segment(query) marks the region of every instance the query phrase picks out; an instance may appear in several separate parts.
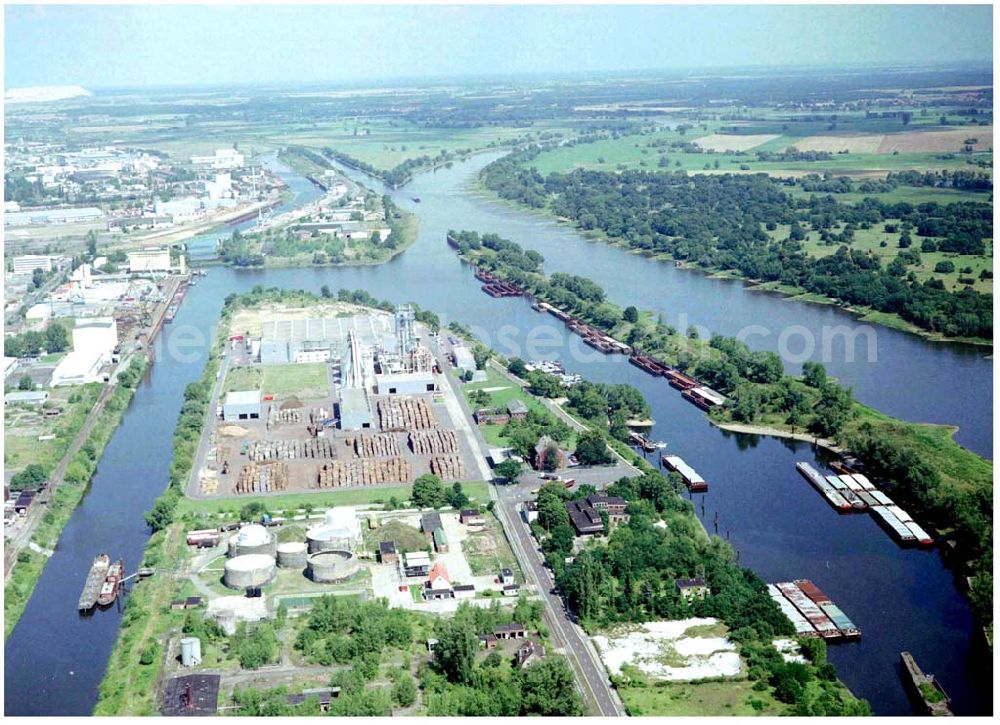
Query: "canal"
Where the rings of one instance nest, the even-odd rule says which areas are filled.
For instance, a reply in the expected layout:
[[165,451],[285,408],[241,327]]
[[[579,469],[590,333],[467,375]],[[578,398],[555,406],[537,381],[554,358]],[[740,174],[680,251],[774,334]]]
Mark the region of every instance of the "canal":
[[[551,316],[536,313],[523,299],[491,299],[443,241],[449,227],[493,231],[544,254],[546,271],[576,271],[604,285],[613,301],[658,311],[676,325],[684,312],[689,323],[731,335],[754,323],[773,331],[747,339],[753,348],[774,349],[783,326],[796,324],[821,337],[824,326],[854,325],[853,317],[828,306],[803,305],[747,290],[742,284],[711,279],[585,240],[565,227],[484,201],[468,190],[475,173],[496,155],[486,155],[420,176],[393,196],[398,204],[421,216],[418,242],[393,261],[378,267],[254,270],[215,268],[190,291],[173,326],[166,327],[155,362],[103,458],[88,495],[75,513],[22,618],[6,643],[6,714],[86,714],[92,710],[121,616],[114,610],[81,620],[74,607],[90,559],[101,551],[125,556],[130,568],[139,557],[148,534],[141,517],[165,486],[171,435],[185,385],[198,377],[204,363],[204,348],[190,359],[170,354],[171,344],[194,328],[208,341],[226,295],[259,285],[297,288],[366,289],[378,298],[412,302],[469,325],[503,353],[561,358],[567,369],[596,381],[629,383],[642,390],[654,409],[653,437],[665,440],[710,482],[710,491],[693,499],[707,529],[729,539],[744,563],[770,582],[809,577],[865,631],[861,642],[830,646],[830,658],[851,690],[870,701],[877,714],[909,714],[913,711],[899,679],[898,653],[909,649],[924,669],[936,674],[952,697],[956,714],[991,713],[991,657],[982,649],[968,605],[936,552],[900,549],[868,515],[837,515],[793,469],[796,460],[824,461],[807,443],[720,432],[670,387],[616,357],[605,357],[584,346]],[[877,327],[877,362],[861,354],[849,363],[843,350],[826,362],[831,374],[854,387],[860,400],[900,417],[960,425],[959,440],[986,456],[992,454],[991,363],[982,349],[933,343]],[[299,204],[317,196],[305,180],[287,176]],[[210,255],[218,233],[191,241],[192,256]],[[352,172],[352,176],[381,192],[379,183]]]

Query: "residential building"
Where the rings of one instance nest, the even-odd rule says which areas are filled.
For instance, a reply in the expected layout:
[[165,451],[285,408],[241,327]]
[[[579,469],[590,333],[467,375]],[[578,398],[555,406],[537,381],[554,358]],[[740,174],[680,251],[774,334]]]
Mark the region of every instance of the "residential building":
[[519,668],[524,668],[532,664],[541,660],[544,656],[544,647],[539,643],[530,639],[523,643],[517,648],[514,659],[515,666]]
[[675,588],[687,601],[691,601],[695,599],[703,599],[710,593],[710,589],[702,578],[697,577],[690,579],[679,579],[675,580]]
[[454,592],[451,585],[450,576],[444,564],[439,561],[434,564],[428,575],[423,595],[425,599],[429,600],[446,599],[454,598]]
[[604,533],[604,525],[599,513],[584,500],[567,501],[565,504],[570,520],[578,535],[586,535]]
[[485,520],[479,509],[463,509],[460,513],[459,519],[462,524],[471,525],[481,525],[485,524]]

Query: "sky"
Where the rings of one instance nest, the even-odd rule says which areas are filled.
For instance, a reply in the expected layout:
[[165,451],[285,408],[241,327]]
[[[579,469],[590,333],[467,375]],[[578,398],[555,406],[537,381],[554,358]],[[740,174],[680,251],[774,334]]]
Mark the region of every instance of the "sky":
[[594,6],[209,6],[129,5],[105,6],[5,5],[5,87],[79,84],[89,89],[242,84],[343,83],[432,77],[768,66],[992,61],[992,6],[960,6]]

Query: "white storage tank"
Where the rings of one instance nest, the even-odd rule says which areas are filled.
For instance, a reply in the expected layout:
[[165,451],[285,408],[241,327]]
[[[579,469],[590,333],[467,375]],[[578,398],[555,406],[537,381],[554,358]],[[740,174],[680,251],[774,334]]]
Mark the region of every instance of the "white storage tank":
[[343,581],[353,576],[359,569],[358,561],[350,551],[342,550],[329,550],[313,554],[308,557],[307,576],[312,580],[318,583],[335,583]]
[[196,637],[187,637],[181,639],[180,644],[182,665],[186,667],[191,667],[199,665],[202,661],[200,645],[200,639]]
[[274,578],[276,571],[275,559],[271,556],[263,554],[246,554],[229,559],[225,564],[223,582],[228,587],[241,590],[250,587],[258,587],[266,585]]
[[239,532],[230,538],[228,556],[235,557],[252,554],[263,554],[274,556],[276,543],[272,534],[262,525],[254,523],[241,527]]
[[361,526],[353,509],[345,507],[332,509],[326,513],[324,523],[309,529],[307,533],[308,549],[310,554],[333,550],[344,550],[353,552],[360,543],[362,538]]
[[301,570],[306,567],[307,559],[307,545],[303,542],[288,542],[277,545],[277,567],[282,568],[297,569]]

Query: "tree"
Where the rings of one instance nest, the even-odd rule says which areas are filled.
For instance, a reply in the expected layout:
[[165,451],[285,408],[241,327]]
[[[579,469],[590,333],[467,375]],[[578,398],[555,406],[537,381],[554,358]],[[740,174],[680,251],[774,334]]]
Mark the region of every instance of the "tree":
[[523,379],[528,373],[525,362],[519,358],[515,357],[509,360],[508,365],[508,371],[518,377]]
[[33,270],[32,277],[32,283],[33,287],[37,289],[41,287],[44,281],[44,272],[41,268],[37,268]]
[[459,684],[472,684],[475,667],[475,659],[478,648],[478,641],[469,619],[456,617],[441,626],[434,652],[434,663],[438,670],[451,682]]
[[512,459],[507,459],[494,466],[494,472],[498,477],[510,482],[515,482],[523,469],[523,464],[519,461]]
[[28,488],[36,488],[47,480],[48,476],[45,468],[40,464],[36,463],[32,463],[13,476],[10,482],[10,487],[12,491],[19,491]]
[[65,327],[59,324],[52,324],[45,330],[46,349],[50,352],[61,352],[65,350],[69,347],[69,338]]
[[575,454],[581,465],[599,465],[608,464],[613,460],[604,437],[599,431],[590,430],[583,433],[578,437]]
[[633,306],[629,306],[624,309],[623,315],[623,319],[628,322],[634,324],[638,322],[639,318],[638,310]]
[[852,392],[835,384],[829,383],[822,388],[820,398],[814,409],[814,417],[809,429],[816,434],[828,437],[835,437],[841,432],[850,415],[853,402]]
[[825,368],[822,363],[810,362],[808,361],[803,363],[803,379],[805,383],[811,387],[819,389],[823,388],[826,383],[827,376]]
[[566,716],[577,716],[583,714],[583,707],[575,683],[573,674],[563,657],[546,657],[540,662],[520,671],[521,689],[521,715]]
[[417,478],[413,484],[411,496],[414,504],[420,508],[439,508],[447,503],[447,497],[440,478],[432,474],[424,474]]
[[408,707],[414,703],[417,693],[416,686],[412,677],[407,673],[403,673],[397,680],[392,689],[392,699],[399,707]]
[[18,389],[22,391],[33,391],[35,388],[35,383],[30,375],[24,374],[19,380]]
[[90,230],[86,235],[87,251],[89,258],[92,259],[97,256],[97,235],[94,230]]
[[321,286],[320,293],[323,298],[332,298],[331,288],[325,284]]
[[455,481],[452,487],[451,493],[448,496],[449,504],[455,509],[460,509],[466,506],[469,502],[469,498],[465,495],[460,482]]

